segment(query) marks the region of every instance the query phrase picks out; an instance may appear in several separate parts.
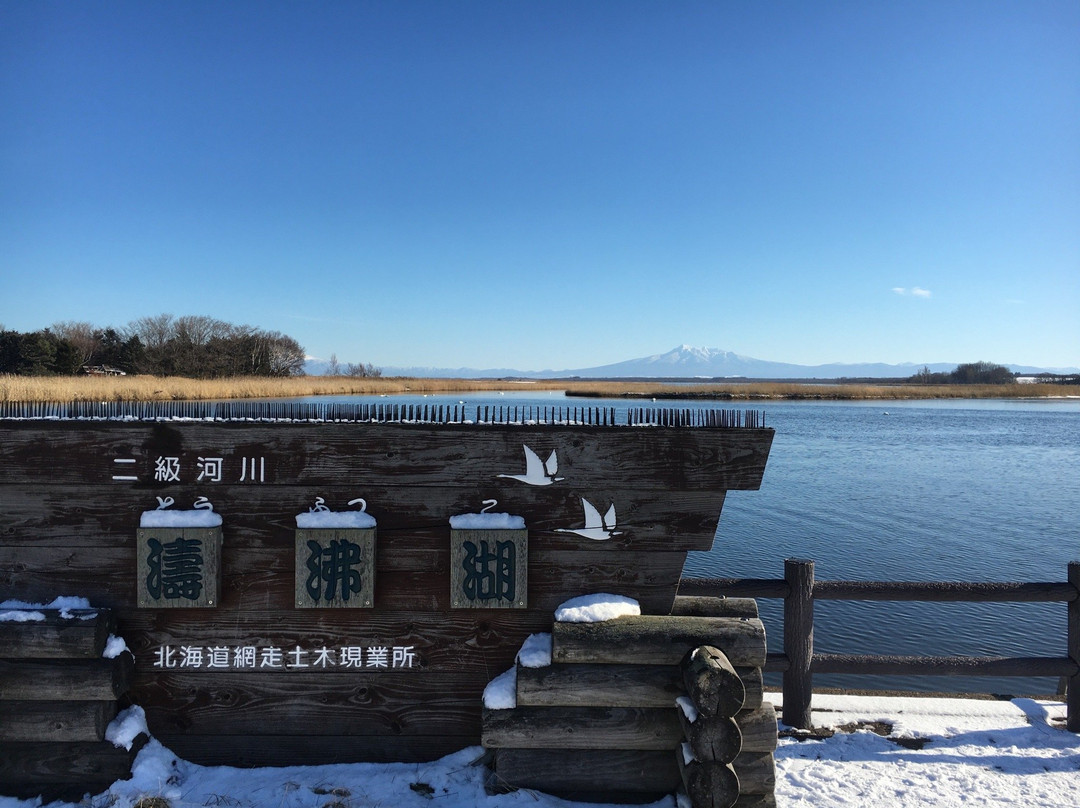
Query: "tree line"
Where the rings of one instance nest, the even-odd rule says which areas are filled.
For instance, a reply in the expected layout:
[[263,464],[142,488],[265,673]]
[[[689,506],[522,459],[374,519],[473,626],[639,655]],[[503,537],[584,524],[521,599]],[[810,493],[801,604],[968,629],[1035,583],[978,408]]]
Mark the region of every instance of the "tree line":
[[927,366],[908,379],[913,383],[930,385],[939,384],[987,384],[998,385],[1015,383],[1016,379],[1013,373],[1006,367],[988,362],[981,361],[973,363],[960,364],[952,372],[931,372]]
[[0,329],[0,373],[27,375],[75,375],[94,368],[155,375],[200,378],[216,378],[232,376],[296,376],[304,374],[305,351],[295,339],[280,332],[263,330],[247,325],[235,325],[207,316],[175,316],[164,314],[135,320],[123,328],[100,328],[86,322],[60,322],[42,330],[28,333]]

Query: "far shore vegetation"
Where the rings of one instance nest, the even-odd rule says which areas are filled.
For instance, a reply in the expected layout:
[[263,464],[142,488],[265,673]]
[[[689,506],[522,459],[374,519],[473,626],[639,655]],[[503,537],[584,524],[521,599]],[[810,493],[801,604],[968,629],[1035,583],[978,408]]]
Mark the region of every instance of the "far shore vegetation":
[[291,336],[246,325],[238,326],[209,317],[160,315],[134,320],[122,329],[101,328],[85,322],[60,322],[40,331],[25,333],[0,329],[0,402],[131,401],[198,401],[360,395],[475,393],[487,391],[558,390],[580,397],[717,400],[808,399],[845,400],[876,399],[1007,398],[1061,397],[1077,389],[1080,378],[1043,374],[1022,384],[1008,368],[986,362],[967,363],[946,374],[925,369],[907,379],[862,379],[779,381],[731,380],[679,380],[678,384],[663,380],[511,379],[459,379],[383,377],[380,369],[365,363],[341,365],[333,355],[323,376],[305,375],[305,351]]
[[497,391],[561,390],[572,396],[669,400],[674,399],[730,401],[735,400],[874,400],[970,398],[1030,398],[1067,396],[1078,388],[1056,384],[914,384],[905,382],[870,384],[795,382],[682,383],[676,384],[651,381],[603,381],[571,379],[532,380],[322,376],[298,376],[279,378],[241,376],[217,379],[197,379],[140,375],[116,376],[40,376],[0,375],[0,401],[26,402],[113,401],[195,401],[306,397],[317,396],[470,393]]

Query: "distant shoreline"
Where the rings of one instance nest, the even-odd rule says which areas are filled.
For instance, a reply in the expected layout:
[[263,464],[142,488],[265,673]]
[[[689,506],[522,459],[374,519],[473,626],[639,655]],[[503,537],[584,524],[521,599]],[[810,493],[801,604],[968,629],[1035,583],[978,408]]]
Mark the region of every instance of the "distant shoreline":
[[888,379],[885,383],[809,381],[668,382],[663,380],[505,379],[454,379],[394,377],[367,378],[315,376],[281,378],[247,377],[201,380],[180,377],[124,376],[45,377],[0,375],[0,401],[26,402],[115,401],[202,401],[356,395],[430,395],[532,390],[543,391],[563,391],[570,397],[711,401],[826,400],[1027,399],[1080,397],[1080,387],[1048,384],[969,385],[911,385]]

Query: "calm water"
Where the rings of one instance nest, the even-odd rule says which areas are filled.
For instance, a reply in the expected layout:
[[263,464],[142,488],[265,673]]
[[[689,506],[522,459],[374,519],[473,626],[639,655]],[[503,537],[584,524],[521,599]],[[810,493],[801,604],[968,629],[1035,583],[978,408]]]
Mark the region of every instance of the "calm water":
[[[777,433],[760,491],[731,493],[726,500],[713,550],[689,555],[685,576],[782,578],[785,557],[813,558],[818,579],[1015,581],[1064,581],[1068,561],[1080,559],[1080,399],[1045,401],[950,401],[946,402],[756,403]],[[922,604],[879,602],[821,602],[816,605],[815,646],[819,652],[1060,656],[1065,655],[1066,604]],[[1056,679],[817,676],[816,686],[1027,693],[1053,693]],[[618,400],[566,399],[560,394],[514,394],[393,399],[408,403],[531,404],[627,407]],[[780,601],[760,600],[772,651],[781,651],[782,614]]]

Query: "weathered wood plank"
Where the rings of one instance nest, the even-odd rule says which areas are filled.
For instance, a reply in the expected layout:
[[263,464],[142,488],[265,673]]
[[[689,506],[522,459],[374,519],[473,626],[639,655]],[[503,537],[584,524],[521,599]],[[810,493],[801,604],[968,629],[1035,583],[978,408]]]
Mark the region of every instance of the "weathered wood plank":
[[435,734],[415,735],[272,735],[235,735],[176,733],[165,732],[154,736],[164,745],[185,760],[204,766],[218,766],[223,765],[245,767],[311,765],[370,762],[375,763],[419,762],[435,760],[479,743],[478,734],[456,736]]
[[[660,795],[673,793],[681,783],[677,761],[677,751],[594,750],[586,755],[577,750],[497,749],[495,755],[495,770],[498,780],[506,785],[522,788],[532,788],[558,795],[570,792],[581,794],[592,793],[606,802],[604,795],[613,792],[633,792]],[[731,764],[744,787],[740,795],[773,793],[775,784],[775,774],[772,755],[768,753],[743,753]]]
[[102,741],[106,727],[117,712],[115,701],[0,701],[0,742],[36,742],[40,741],[63,742]]
[[[591,545],[593,551],[620,552],[627,550],[708,550],[712,545],[725,497],[724,491],[662,491],[610,485],[597,489],[521,486],[507,491],[504,484],[482,489],[471,485],[424,487],[399,486],[386,479],[378,486],[365,486],[362,491],[377,522],[381,541],[400,531],[413,538],[447,540],[449,516],[474,511],[483,498],[496,497],[526,519],[532,540],[540,549],[569,550]],[[15,484],[0,487],[6,505],[0,515],[0,535],[6,543],[24,546],[71,546],[76,536],[80,544],[109,548],[129,545],[143,511],[156,508],[155,493],[107,483]],[[295,516],[308,510],[317,495],[338,510],[349,510],[347,503],[358,494],[357,487],[336,482],[333,486],[252,486],[220,484],[209,490],[216,510],[223,515],[228,546],[259,549],[280,546],[295,530]],[[574,535],[555,531],[578,525],[582,517],[582,497],[594,503],[616,503],[619,534],[601,543]],[[179,503],[190,503],[208,491],[207,485],[171,484],[167,493]]]
[[748,598],[696,596],[678,595],[675,599],[671,613],[672,615],[702,617],[736,617],[759,618],[759,613],[756,600]]
[[46,662],[32,661],[0,661],[0,700],[21,701],[98,700],[104,701],[116,699],[129,690],[134,672],[134,661],[131,654],[124,653],[114,659],[54,660]]
[[766,653],[764,628],[760,620],[741,618],[717,618],[662,616],[623,617],[598,623],[555,623],[553,627],[553,662],[676,664],[694,647],[709,644],[721,649],[733,665],[744,667],[762,667]]
[[[43,619],[11,620],[0,621],[0,658],[22,659],[100,658],[115,624],[112,613],[106,609],[81,610],[77,609],[65,610],[27,609],[28,616],[41,615]],[[79,591],[75,590],[53,590],[40,600],[50,602],[57,591]],[[24,569],[10,573],[26,576],[34,574]],[[3,548],[0,549],[0,559],[4,556]],[[34,598],[22,598],[33,603]],[[0,560],[0,570],[4,561]]]
[[[163,485],[155,480],[157,457],[178,457],[179,482],[196,482],[199,457],[223,458],[223,478],[240,482],[244,460],[256,459],[256,484],[272,485],[285,483],[323,485],[349,478],[358,487],[382,484],[389,475],[402,484],[419,486],[447,484],[448,478],[485,484],[518,482],[498,475],[520,475],[524,470],[523,445],[544,456],[556,449],[560,476],[582,488],[609,486],[612,480],[654,480],[657,488],[691,490],[758,489],[773,436],[773,429],[686,429],[588,428],[379,424],[347,424],[151,423],[0,421],[0,434],[7,449],[0,459],[0,484],[31,481],[52,484],[64,482],[111,481],[113,476],[134,476],[136,481],[117,483],[154,489]],[[115,459],[136,459],[117,475]]]
[[98,793],[90,788],[94,784],[100,784],[102,789],[116,780],[129,777],[133,759],[149,739],[143,734],[134,739],[131,750],[117,747],[109,741],[68,743],[38,742],[13,743],[6,745],[0,758],[0,794],[15,796],[17,790],[28,796],[46,795],[46,799],[70,799],[59,794],[73,794],[76,801],[86,791]]
[[[563,601],[586,592],[611,591],[637,599],[647,613],[666,614],[671,608],[686,552],[664,552],[611,554],[584,548],[575,552],[536,550],[529,552],[529,601],[531,608],[552,613]],[[115,608],[136,606],[135,548],[107,549],[80,546],[40,548],[34,551],[34,566],[27,565],[21,548],[5,546],[0,547],[0,582],[13,597],[29,600],[51,597],[56,591],[78,591],[93,602]],[[295,607],[295,556],[292,543],[275,549],[255,550],[231,547],[226,529],[222,557],[220,610],[242,612]],[[376,551],[375,609],[381,610],[412,609],[436,611],[449,609],[449,546],[433,550],[429,544],[424,549]],[[380,532],[380,548],[387,543]]]
[[[678,665],[592,664],[555,664],[540,668],[527,668],[519,665],[517,671],[517,699],[520,706],[547,706],[670,707],[678,696],[685,694],[681,671]],[[746,692],[744,708],[756,708],[762,704],[762,677],[760,668],[736,668]]]
[[495,755],[494,771],[499,782],[512,787],[535,789],[560,796],[573,792],[577,794],[597,794],[607,801],[606,795],[615,792],[624,792],[660,795],[672,793],[680,782],[674,751],[593,750],[586,755],[574,750],[498,749]]
[[683,681],[688,696],[699,713],[706,717],[733,716],[744,708],[746,696],[745,687],[737,673],[725,654],[714,646],[704,645],[691,650],[682,661]]
[[[136,657],[136,684],[162,673],[155,665],[158,650],[166,646],[228,647],[251,646],[260,649],[274,647],[286,652],[299,646],[307,650],[348,646],[412,646],[416,655],[413,668],[404,673],[423,676],[430,672],[468,671],[484,676],[486,681],[512,666],[518,649],[529,634],[550,630],[551,615],[530,611],[507,614],[505,610],[446,613],[409,611],[295,610],[269,610],[262,613],[160,612],[133,610],[118,613],[119,630]],[[260,667],[259,673],[286,677],[301,671]],[[338,665],[319,671],[328,675],[351,675],[353,669]]]
[[422,674],[390,671],[375,673],[359,671],[346,675],[324,675],[320,672],[296,672],[286,675],[226,671],[212,675],[173,671],[137,681],[131,699],[145,709],[150,733],[156,737],[181,734],[204,735],[223,734],[386,737],[436,735],[470,736],[473,743],[480,743],[482,692],[490,677],[479,673]]
[[532,668],[517,666],[517,704],[523,707],[583,706],[616,707],[670,708],[683,691],[679,669],[674,666],[620,664],[602,665],[578,664],[553,664],[546,667]]
[[672,749],[682,734],[676,710],[670,708],[568,707],[518,707],[504,710],[484,710],[482,745],[492,748],[567,749]]

